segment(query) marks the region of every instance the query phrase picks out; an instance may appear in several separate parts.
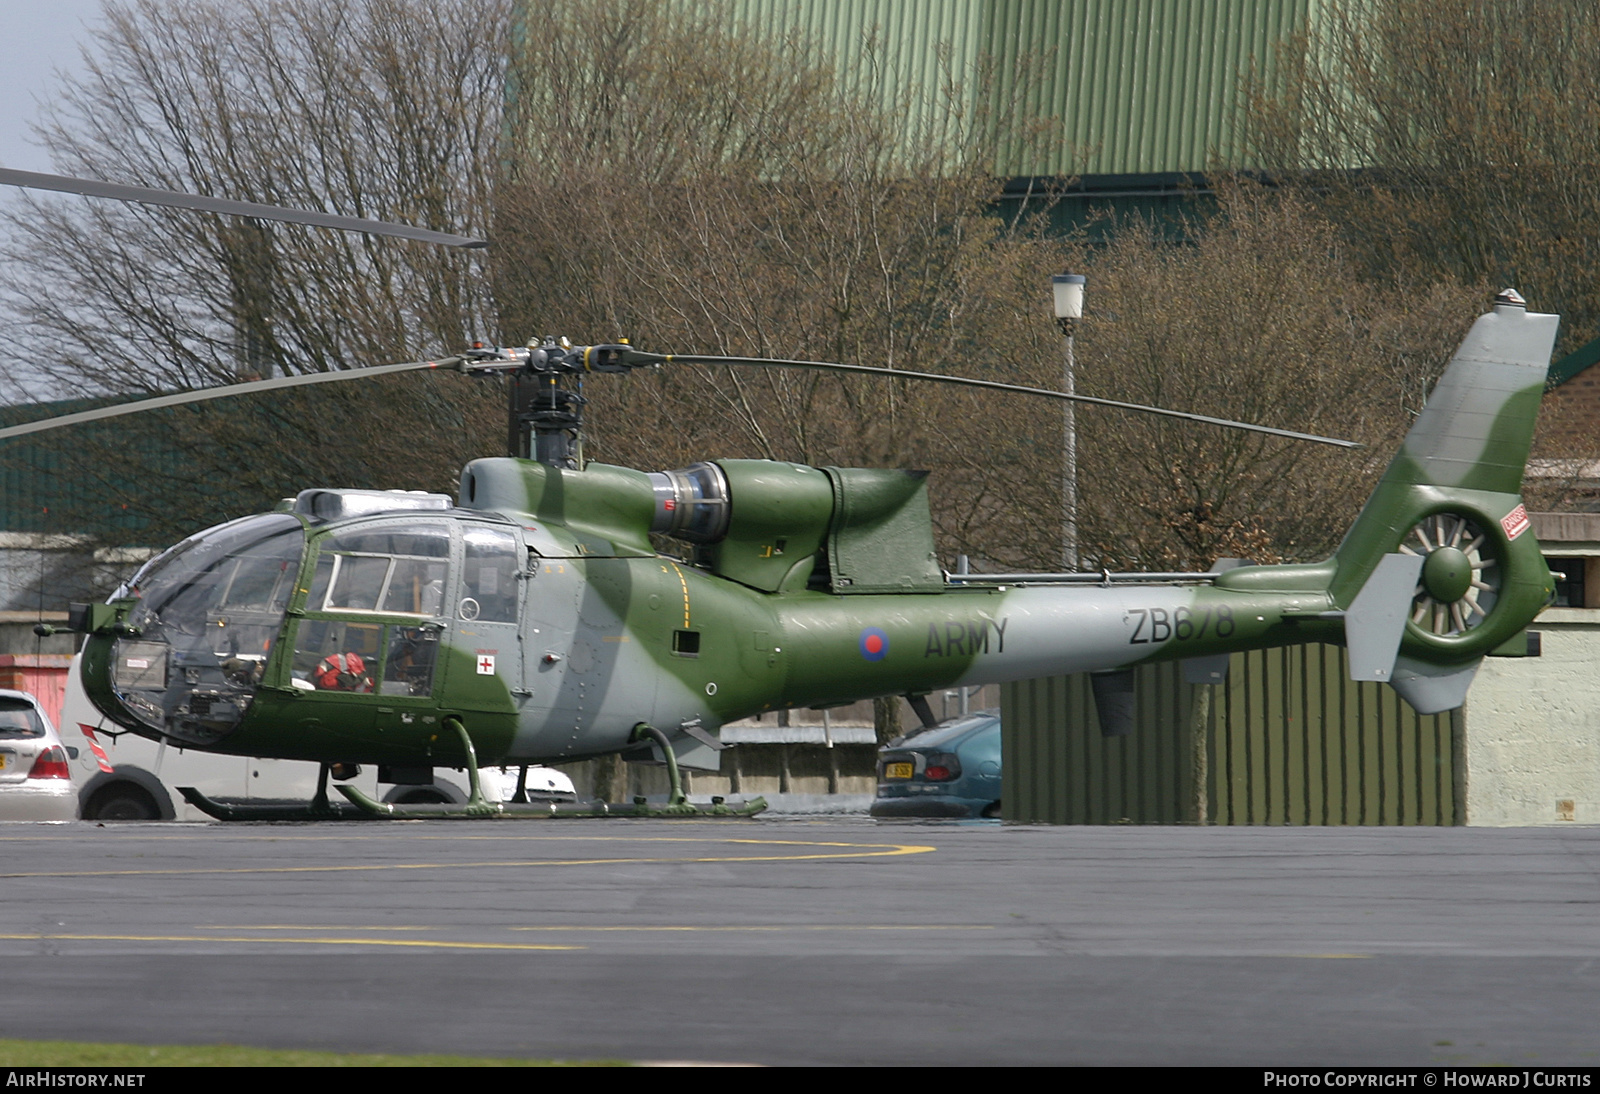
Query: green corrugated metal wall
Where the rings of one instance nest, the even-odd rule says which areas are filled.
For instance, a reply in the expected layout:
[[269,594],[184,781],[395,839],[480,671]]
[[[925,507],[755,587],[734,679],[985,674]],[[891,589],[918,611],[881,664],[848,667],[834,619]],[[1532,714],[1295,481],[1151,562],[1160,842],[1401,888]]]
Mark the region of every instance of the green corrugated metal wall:
[[1137,727],[1129,737],[1101,738],[1086,674],[1009,683],[1002,690],[1002,804],[1006,819],[1048,824],[1185,823],[1196,817],[1193,736],[1190,726],[1195,689],[1183,683],[1176,663],[1138,669]]
[[[55,434],[48,433],[0,442],[0,532],[74,534],[89,531],[100,533],[127,526],[124,507],[109,497],[97,496],[92,485],[76,472],[75,453],[83,447],[83,433]],[[8,425],[95,408],[112,400],[90,398],[0,407],[0,425]],[[87,426],[99,435],[109,435],[116,426]]]
[[1176,665],[1151,665],[1137,670],[1137,728],[1130,738],[1101,739],[1085,675],[1021,682],[1003,688],[1004,812],[1009,821],[1058,824],[1193,823],[1202,816],[1212,824],[1447,825],[1457,823],[1456,722],[1452,714],[1420,716],[1383,684],[1349,682],[1343,648],[1312,645],[1234,654],[1226,683],[1200,687],[1184,684]]
[[[946,67],[959,74],[969,70],[974,60],[986,51],[987,12],[992,0],[740,0],[708,6],[701,0],[698,5],[705,10],[725,13],[731,24],[768,38],[792,38],[811,62],[829,65],[841,76],[870,89],[882,108],[892,115],[907,114],[909,131],[929,135],[949,132],[953,122],[939,96]],[[967,88],[960,110],[970,117],[973,89]]]
[[[807,38],[846,75],[862,69],[868,36],[878,41],[878,62],[888,75],[886,96],[913,87],[912,99],[929,112],[947,63],[963,74],[985,55],[997,61],[999,98],[1015,94],[1024,114],[1061,120],[1061,150],[1043,159],[1021,159],[1000,165],[1001,175],[1146,174],[1204,170],[1218,160],[1245,167],[1241,125],[1245,103],[1243,83],[1253,70],[1269,81],[1275,67],[1277,45],[1306,24],[1314,0],[816,0],[737,0],[716,9],[762,34]],[[1017,75],[1027,54],[1054,51],[1031,85],[1018,90]]]
[[[1002,61],[1000,72],[1014,73],[1019,54],[1049,46],[1059,50],[1036,93],[1027,97],[1036,115],[1061,119],[1065,151],[1051,160],[1017,164],[1010,173],[1022,175],[1125,174],[1204,170],[1218,158],[1231,165],[1245,166],[1242,121],[1246,104],[1243,84],[1254,68],[1269,80],[1274,68],[1276,46],[1304,24],[1310,0],[1232,0],[1210,3],[1181,0],[996,0],[986,48]],[[1073,147],[1090,150],[1086,159],[1072,156]]]
[[[0,442],[0,532],[56,534],[87,534],[125,545],[142,543],[141,534],[150,526],[147,518],[131,512],[122,499],[127,496],[149,496],[151,485],[140,476],[153,470],[169,476],[180,476],[187,458],[172,442],[170,410],[153,415],[81,425],[62,433],[40,433]],[[96,408],[121,399],[96,397],[0,407],[0,425],[6,426]],[[139,453],[123,467],[113,465],[108,455],[125,451]]]
[[1447,825],[1456,823],[1454,775],[1454,726],[1452,714],[1419,715],[1385,684],[1350,682],[1343,647],[1312,645],[1234,655],[1227,684],[1216,687],[1209,725],[1209,820],[1221,824],[1312,824]]

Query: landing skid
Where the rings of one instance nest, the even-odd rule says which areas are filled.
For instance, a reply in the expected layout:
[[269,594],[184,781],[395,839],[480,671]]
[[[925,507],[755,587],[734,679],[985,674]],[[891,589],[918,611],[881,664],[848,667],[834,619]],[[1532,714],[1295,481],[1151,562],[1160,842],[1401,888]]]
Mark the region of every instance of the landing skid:
[[460,720],[452,717],[446,723],[455,729],[467,754],[470,792],[467,803],[394,804],[376,801],[351,785],[335,787],[348,802],[330,801],[327,795],[328,766],[323,764],[315,797],[308,803],[267,803],[244,805],[212,801],[194,787],[178,787],[185,800],[209,816],[223,821],[301,821],[401,819],[512,819],[603,818],[752,818],[769,808],[764,798],[758,796],[734,807],[715,797],[709,805],[690,803],[681,788],[681,779],[668,738],[653,726],[640,725],[636,734],[656,740],[666,757],[671,788],[667,803],[655,804],[636,796],[631,804],[613,804],[602,801],[558,802],[495,802],[483,798],[474,747]]
[[587,801],[527,803],[470,802],[459,804],[433,803],[402,805],[378,802],[353,787],[338,786],[348,801],[242,804],[215,802],[193,787],[178,788],[186,801],[206,814],[221,821],[303,821],[417,819],[491,819],[753,817],[769,808],[764,798],[757,797],[735,806],[715,800],[710,804],[687,803],[688,809],[639,801],[628,804]]
[[309,802],[285,802],[240,804],[214,801],[193,787],[177,787],[179,792],[189,804],[215,819],[227,821],[300,821],[377,819],[372,815],[349,803],[314,799]]
[[377,802],[354,787],[340,785],[337,790],[370,818],[403,819],[530,819],[587,817],[592,818],[636,818],[753,817],[769,808],[764,798],[757,797],[735,807],[716,800],[708,806],[685,802],[653,805],[639,798],[630,805],[596,801],[530,803],[472,802],[460,804],[432,803],[404,805]]
[[320,768],[317,788],[311,802],[276,802],[226,803],[214,801],[193,787],[177,787],[187,802],[213,818],[226,821],[301,821],[370,819],[370,815],[349,803],[330,801],[327,794],[330,765],[324,763]]

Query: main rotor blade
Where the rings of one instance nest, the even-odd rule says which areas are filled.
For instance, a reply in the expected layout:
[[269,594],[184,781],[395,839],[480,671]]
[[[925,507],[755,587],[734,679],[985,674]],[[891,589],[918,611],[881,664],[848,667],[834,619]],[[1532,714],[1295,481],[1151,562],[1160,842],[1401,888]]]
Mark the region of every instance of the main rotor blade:
[[717,365],[746,365],[763,367],[808,369],[869,375],[887,379],[913,379],[1036,396],[1174,418],[1345,448],[1365,447],[1357,442],[1145,405],[971,378],[828,362],[673,354],[669,355],[645,355],[665,363],[669,362]]
[[47,190],[237,216],[264,219],[409,239],[424,242],[468,248],[486,248],[487,240],[433,231],[388,222],[294,209],[270,205],[214,198],[171,191],[0,168],[0,183],[26,188]]
[[370,378],[393,373],[453,367],[463,359],[459,356],[432,361],[406,363],[282,377],[203,389],[150,398],[36,421],[0,430],[0,440],[73,425],[163,408],[291,387]]

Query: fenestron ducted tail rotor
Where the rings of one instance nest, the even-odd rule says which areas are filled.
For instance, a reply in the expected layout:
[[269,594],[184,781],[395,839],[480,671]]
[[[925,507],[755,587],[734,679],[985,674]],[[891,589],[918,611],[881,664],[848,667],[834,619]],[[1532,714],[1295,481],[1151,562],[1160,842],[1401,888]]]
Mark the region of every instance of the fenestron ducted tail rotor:
[[1415,592],[1409,622],[1426,633],[1438,636],[1454,636],[1469,633],[1481,623],[1495,607],[1504,571],[1497,556],[1496,543],[1475,520],[1458,513],[1446,512],[1428,516],[1411,529],[1398,551],[1424,559]]

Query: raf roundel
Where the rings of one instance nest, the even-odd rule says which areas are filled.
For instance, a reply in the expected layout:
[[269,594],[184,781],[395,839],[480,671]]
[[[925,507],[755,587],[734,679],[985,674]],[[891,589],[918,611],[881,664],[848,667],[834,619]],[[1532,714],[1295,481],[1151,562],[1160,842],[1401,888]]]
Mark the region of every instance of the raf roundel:
[[859,641],[859,649],[864,659],[871,662],[882,661],[886,656],[889,649],[889,638],[884,630],[874,627],[869,627],[862,630]]

